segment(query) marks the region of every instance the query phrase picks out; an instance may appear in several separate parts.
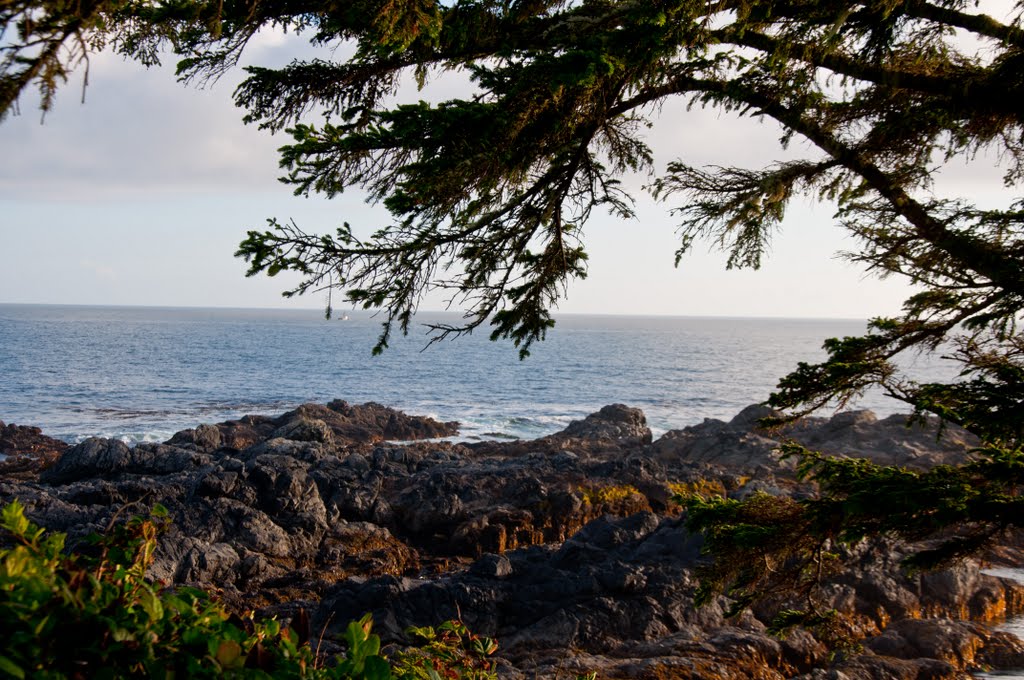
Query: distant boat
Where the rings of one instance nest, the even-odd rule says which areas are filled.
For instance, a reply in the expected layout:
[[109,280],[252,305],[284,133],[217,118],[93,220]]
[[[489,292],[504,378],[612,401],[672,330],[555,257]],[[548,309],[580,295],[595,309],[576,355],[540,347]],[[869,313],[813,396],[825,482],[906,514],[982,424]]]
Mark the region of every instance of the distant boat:
[[343,314],[339,319],[341,321],[347,321],[351,318],[346,314]]

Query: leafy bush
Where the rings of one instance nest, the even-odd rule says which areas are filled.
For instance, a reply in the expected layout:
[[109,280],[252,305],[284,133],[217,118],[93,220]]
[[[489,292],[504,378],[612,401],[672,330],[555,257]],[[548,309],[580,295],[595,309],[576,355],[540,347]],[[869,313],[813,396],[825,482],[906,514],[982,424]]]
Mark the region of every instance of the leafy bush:
[[624,485],[589,486],[580,486],[579,490],[582,494],[585,503],[596,506],[601,505],[613,505],[634,497],[645,498],[633,485],[624,484]]
[[0,522],[7,547],[0,550],[0,677],[31,678],[263,678],[331,678],[357,680],[489,680],[496,677],[489,656],[497,649],[494,641],[473,635],[458,621],[412,631],[425,640],[424,646],[398,655],[394,665],[380,653],[380,639],[371,633],[372,621],[369,615],[349,624],[345,632],[346,655],[329,663],[320,663],[303,632],[274,621],[256,622],[231,615],[199,589],[163,588],[145,579],[159,532],[169,524],[166,511],[157,505],[149,518],[135,518],[91,540],[90,554],[66,554],[64,534],[48,533],[25,519],[23,506],[15,500],[0,512]]
[[471,678],[479,680],[496,680],[497,676],[493,671],[493,663],[487,659],[497,650],[497,643],[491,639],[472,634],[461,621],[449,621],[437,627],[410,628],[409,632],[422,641],[421,647],[400,654],[394,668],[401,679],[432,680],[438,677],[438,671],[447,671],[440,677],[459,678]]
[[724,484],[718,480],[701,478],[691,482],[669,482],[665,485],[672,495],[672,500],[684,506],[691,497],[709,498],[726,496],[726,490]]

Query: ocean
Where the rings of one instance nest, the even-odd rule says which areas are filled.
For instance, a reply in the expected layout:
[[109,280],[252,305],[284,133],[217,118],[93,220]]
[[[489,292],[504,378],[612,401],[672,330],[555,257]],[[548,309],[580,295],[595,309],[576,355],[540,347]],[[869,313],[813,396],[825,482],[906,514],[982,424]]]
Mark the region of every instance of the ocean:
[[[317,310],[288,310],[0,305],[0,421],[41,427],[46,434],[74,443],[93,436],[114,437],[130,443],[165,440],[178,430],[253,414],[278,414],[303,403],[343,399],[355,404],[372,400],[414,414],[461,422],[461,438],[533,438],[549,434],[611,402],[643,408],[655,435],[713,418],[728,420],[747,405],[765,400],[781,377],[801,362],[822,359],[824,338],[862,333],[866,322],[854,320],[651,317],[561,315],[545,341],[534,346],[532,356],[521,362],[511,343],[489,341],[486,330],[429,346],[422,323],[459,320],[457,314],[420,313],[409,337],[396,336],[383,356],[370,355],[381,321],[366,312],[348,312],[344,320],[327,320]],[[870,393],[858,405],[882,415],[905,410],[901,403]],[[945,371],[932,360],[910,359],[915,372],[927,374]]]

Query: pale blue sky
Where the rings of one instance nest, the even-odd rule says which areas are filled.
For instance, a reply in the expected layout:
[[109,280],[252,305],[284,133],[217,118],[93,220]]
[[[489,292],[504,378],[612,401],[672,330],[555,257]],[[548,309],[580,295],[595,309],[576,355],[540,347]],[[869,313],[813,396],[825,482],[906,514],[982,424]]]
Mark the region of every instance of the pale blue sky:
[[[344,220],[368,234],[387,217],[352,194],[331,201],[293,197],[288,187],[277,182],[276,147],[288,141],[243,125],[229,98],[234,82],[225,81],[201,91],[176,84],[170,67],[148,71],[105,54],[94,57],[85,104],[79,105],[81,79],[73,77],[42,126],[31,99],[22,102],[22,114],[0,124],[0,227],[4,256],[0,276],[0,302],[27,303],[258,307],[322,307],[323,295],[287,300],[279,296],[289,279],[244,278],[245,263],[231,256],[248,228],[262,228],[267,217],[290,218],[309,231],[328,231]],[[761,271],[724,271],[724,256],[703,244],[675,270],[672,264],[677,241],[668,207],[641,196],[635,221],[599,216],[588,226],[589,279],[571,284],[562,312],[594,313],[863,318],[896,312],[908,290],[900,280],[878,281],[835,257],[837,251],[854,246],[831,220],[832,208],[804,201],[795,204]],[[781,157],[774,129],[752,122],[667,105],[650,137],[659,165],[680,156],[693,163],[765,165]],[[959,167],[948,173],[944,184],[960,194],[986,203],[1006,201],[996,170],[983,158],[969,168]],[[271,35],[249,52],[253,63],[278,63],[291,56],[296,44]],[[459,83],[440,83],[431,96],[443,97],[459,90]],[[430,297],[422,308],[439,309],[444,301]],[[643,184],[642,178],[628,178],[632,186]],[[415,99],[422,95],[413,91],[401,95]]]

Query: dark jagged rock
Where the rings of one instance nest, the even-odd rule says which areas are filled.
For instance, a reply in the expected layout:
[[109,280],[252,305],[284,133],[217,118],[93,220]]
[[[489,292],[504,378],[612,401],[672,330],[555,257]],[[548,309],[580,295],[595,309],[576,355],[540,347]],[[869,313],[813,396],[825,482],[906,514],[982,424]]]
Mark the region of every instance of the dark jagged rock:
[[941,464],[956,464],[964,461],[966,451],[979,444],[977,438],[954,424],[942,424],[932,416],[919,422],[900,415],[893,415],[879,421],[871,411],[849,411],[837,414],[831,418],[804,418],[782,428],[779,433],[811,449],[832,455],[866,458],[882,465],[895,465],[916,469],[925,469]]
[[574,457],[604,456],[615,453],[626,453],[640,449],[652,442],[652,434],[642,410],[619,404],[611,404],[579,421],[572,421],[564,430],[532,441],[486,441],[468,445],[477,453],[484,456],[513,457],[535,454],[555,455],[569,453]]
[[[598,671],[600,678],[954,678],[973,664],[1024,665],[1021,642],[978,624],[1024,609],[1024,588],[980,573],[975,562],[934,574],[907,576],[898,567],[908,548],[885,540],[862,545],[841,555],[847,568],[835,576],[822,593],[864,640],[864,652],[832,666],[825,646],[802,630],[780,640],[766,633],[766,613],[750,612],[731,622],[723,618],[723,601],[696,610],[693,605],[701,540],[687,532],[670,497],[681,490],[711,490],[740,498],[758,491],[782,495],[811,493],[773,451],[787,437],[828,452],[861,454],[879,462],[921,466],[962,460],[972,441],[956,429],[909,428],[899,419],[878,420],[864,412],[800,421],[770,432],[757,426],[769,410],[750,406],[729,422],[710,420],[652,441],[642,411],[614,404],[549,436],[533,441],[463,443],[424,441],[454,434],[457,424],[412,417],[376,404],[355,406],[339,400],[326,405],[307,404],[279,417],[254,416],[180,432],[165,443],[130,446],[96,438],[68,448],[42,476],[0,475],[0,499],[20,498],[31,518],[76,540],[129,513],[141,513],[156,502],[168,508],[175,525],[161,540],[151,575],[169,583],[190,583],[216,589],[228,605],[287,616],[302,607],[314,613],[314,624],[332,631],[373,610],[378,633],[401,642],[405,626],[430,624],[459,615],[478,633],[498,636],[502,646],[502,677],[550,677],[560,673]],[[1010,563],[1021,555],[1007,548],[992,557]]]
[[780,460],[776,450],[782,442],[794,441],[810,449],[831,455],[864,458],[883,465],[895,465],[925,470],[939,464],[963,463],[968,450],[978,443],[976,438],[957,426],[950,424],[941,425],[934,417],[917,422],[896,414],[880,421],[869,411],[852,411],[839,413],[830,418],[809,417],[772,429],[761,429],[757,421],[780,414],[763,406],[755,405],[745,409],[729,422],[707,419],[701,424],[667,432],[652,445],[652,455],[663,461],[684,460],[712,464],[759,474],[791,470],[795,464],[793,460]]
[[36,427],[5,424],[0,420],[0,455],[9,456],[43,456],[62,453],[69,445],[65,442],[43,435],[41,429]]
[[[957,668],[976,667],[990,663],[989,657],[994,655],[1015,665],[1024,665],[1024,658],[1019,641],[1010,640],[1007,633],[993,632],[985,626],[973,622],[946,618],[916,619],[907,618],[894,622],[881,634],[866,640],[865,647],[875,654],[902,659],[915,659],[928,658],[943,661]],[[1002,658],[1002,654],[1010,654],[1008,659]]]
[[335,400],[326,405],[305,404],[276,418],[261,416],[249,416],[215,425],[204,425],[175,434],[167,443],[179,446],[191,446],[206,451],[222,448],[244,449],[274,438],[344,445],[375,443],[390,440],[408,441],[452,436],[458,433],[458,422],[442,423],[427,417],[413,417],[373,402],[360,405],[351,405],[341,400]]
[[59,485],[80,480],[129,474],[152,474],[163,475],[195,469],[211,464],[210,456],[179,448],[162,445],[141,445],[131,449],[122,441],[96,438],[91,438],[65,451],[52,467],[42,473],[41,480],[51,484]]
[[653,434],[647,425],[646,418],[641,410],[620,404],[614,404],[603,407],[599,412],[590,415],[580,421],[573,421],[562,431],[553,435],[549,439],[570,442],[584,442],[591,447],[604,445],[624,448],[635,447],[651,443]]
[[[241,600],[257,593],[255,604],[271,603],[284,578],[289,584],[289,598],[306,583],[312,593],[326,580],[357,574],[413,574],[423,567],[532,544],[563,540],[590,520],[607,512],[623,513],[650,508],[645,496],[634,489],[622,494],[605,492],[619,484],[617,467],[594,463],[583,469],[572,454],[516,458],[475,456],[463,446],[444,443],[398,445],[374,442],[383,437],[431,436],[451,430],[432,421],[421,421],[377,406],[351,407],[334,401],[330,409],[309,404],[279,418],[248,417],[218,426],[202,426],[176,435],[166,444],[141,444],[132,448],[116,440],[90,439],[68,450],[32,490],[0,485],[2,495],[22,497],[33,520],[70,533],[72,541],[106,526],[121,503],[139,503],[138,512],[157,502],[170,509],[176,530],[164,538],[153,574],[168,582],[194,582],[220,589]],[[254,442],[240,450],[231,445],[245,440]]]
[[[625,518],[595,520],[559,547],[534,547],[507,553],[508,568],[496,572],[494,556],[485,556],[467,571],[429,580],[386,578],[345,581],[327,593],[313,623],[338,629],[336,623],[372,610],[380,632],[390,641],[402,641],[406,627],[436,623],[459,614],[475,631],[500,638],[503,656],[519,674],[508,677],[551,677],[559,666],[597,671],[600,678],[655,677],[741,678],[746,677],[787,678],[829,663],[827,649],[804,632],[780,640],[767,634],[766,621],[747,614],[732,622],[723,618],[723,600],[699,609],[692,604],[697,584],[692,571],[700,558],[701,537],[689,534],[679,521],[642,513]],[[976,563],[967,563],[940,586],[933,576],[902,576],[885,560],[856,560],[836,585],[833,607],[862,624],[867,652],[837,667],[849,677],[915,677],[961,678],[965,669],[984,664],[1024,664],[1024,645],[1015,637],[994,632],[981,624],[942,617],[958,614],[981,585],[1005,602],[1018,600],[1024,588],[980,573]],[[889,595],[879,598],[875,582],[886,579]],[[890,603],[914,602],[908,611]],[[921,619],[929,609],[933,618]]]
[[35,477],[42,470],[53,464],[68,447],[67,443],[42,434],[41,428],[4,423],[0,420],[0,477],[30,479]]

